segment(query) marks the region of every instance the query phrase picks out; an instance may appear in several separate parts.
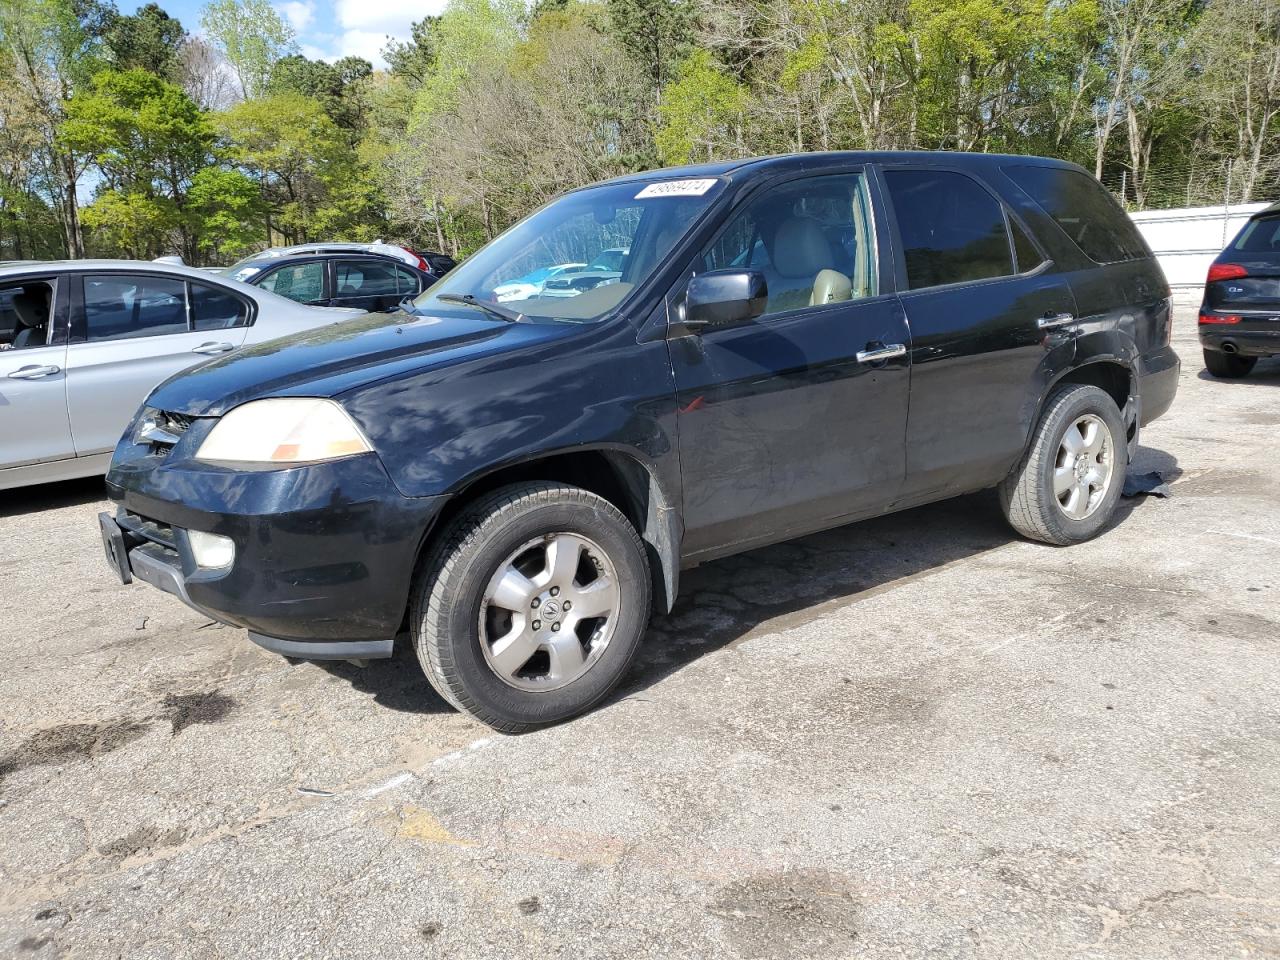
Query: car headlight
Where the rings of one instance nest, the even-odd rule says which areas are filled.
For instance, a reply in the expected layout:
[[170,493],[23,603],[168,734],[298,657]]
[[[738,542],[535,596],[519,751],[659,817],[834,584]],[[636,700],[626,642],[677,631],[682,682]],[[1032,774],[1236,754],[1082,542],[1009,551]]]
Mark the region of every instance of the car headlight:
[[331,400],[312,398],[273,398],[246,403],[233,409],[221,418],[200,446],[195,456],[198,460],[273,463],[296,463],[326,460],[372,451],[372,447],[343,408]]

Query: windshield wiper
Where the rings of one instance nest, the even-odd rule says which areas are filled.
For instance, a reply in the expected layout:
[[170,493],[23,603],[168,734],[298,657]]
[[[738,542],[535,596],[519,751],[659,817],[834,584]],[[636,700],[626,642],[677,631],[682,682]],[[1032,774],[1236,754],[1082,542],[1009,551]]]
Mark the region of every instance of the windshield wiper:
[[470,294],[457,294],[444,293],[436,295],[436,299],[443,302],[460,303],[478,308],[509,322],[521,322],[525,321],[525,315],[494,302],[485,300],[481,300]]

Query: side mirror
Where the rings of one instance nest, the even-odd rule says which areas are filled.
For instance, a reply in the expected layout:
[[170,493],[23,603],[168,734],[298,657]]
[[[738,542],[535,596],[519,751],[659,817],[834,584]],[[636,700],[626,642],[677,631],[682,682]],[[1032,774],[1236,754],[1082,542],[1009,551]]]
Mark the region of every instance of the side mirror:
[[693,277],[688,283],[684,307],[684,326],[692,333],[707,327],[729,325],[758,317],[764,312],[767,302],[767,284],[763,274],[755,270],[730,268],[711,271]]

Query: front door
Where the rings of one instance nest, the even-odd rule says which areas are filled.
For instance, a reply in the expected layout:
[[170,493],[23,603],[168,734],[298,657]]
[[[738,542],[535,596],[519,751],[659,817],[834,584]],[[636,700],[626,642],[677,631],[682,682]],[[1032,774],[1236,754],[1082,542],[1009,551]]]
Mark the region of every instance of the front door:
[[1074,354],[1077,309],[1070,285],[1032,240],[1029,232],[989,189],[968,174],[952,170],[904,166],[885,168],[883,175],[893,212],[901,265],[901,297],[912,332],[912,394],[907,436],[905,500],[932,499],[989,487],[1001,481],[1021,455],[1037,412],[1035,404],[1050,372],[1066,368]]
[[241,300],[220,287],[187,282],[178,277],[138,274],[84,275],[82,297],[73,306],[73,341],[67,351],[67,407],[77,455],[84,456],[113,450],[130,420],[154,387],[177,372],[235,349],[245,341],[247,309]]
[[[54,291],[66,287],[53,280],[27,280],[0,288],[0,312],[4,313],[0,342],[0,469],[74,457],[74,452],[66,406],[66,372],[65,313]],[[53,320],[56,314],[65,318],[60,335]]]
[[341,259],[334,262],[334,294],[328,305],[337,307],[357,308],[372,312],[379,312],[394,309],[403,298],[419,292],[417,283],[406,270],[404,279],[393,263],[372,258],[362,259]]
[[[765,314],[750,322],[674,338],[670,344],[678,397],[678,427],[683,483],[686,556],[709,556],[748,544],[780,539],[876,511],[893,500],[903,476],[909,376],[907,325],[897,297],[881,292],[872,205],[863,172],[801,178],[766,188],[739,209],[697,259],[694,271],[742,267],[764,273],[769,295]],[[859,356],[875,349],[893,354],[879,360]]]

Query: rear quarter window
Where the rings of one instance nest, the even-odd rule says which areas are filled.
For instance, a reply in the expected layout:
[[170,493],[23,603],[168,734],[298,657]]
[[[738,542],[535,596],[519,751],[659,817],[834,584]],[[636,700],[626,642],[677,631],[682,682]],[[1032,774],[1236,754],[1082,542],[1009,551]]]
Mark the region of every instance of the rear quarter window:
[[1093,177],[1078,171],[1064,168],[1012,164],[1001,169],[1011,179],[1049,215],[1085,255],[1095,262],[1103,264],[1147,258],[1149,253],[1135,226],[1123,209]]

